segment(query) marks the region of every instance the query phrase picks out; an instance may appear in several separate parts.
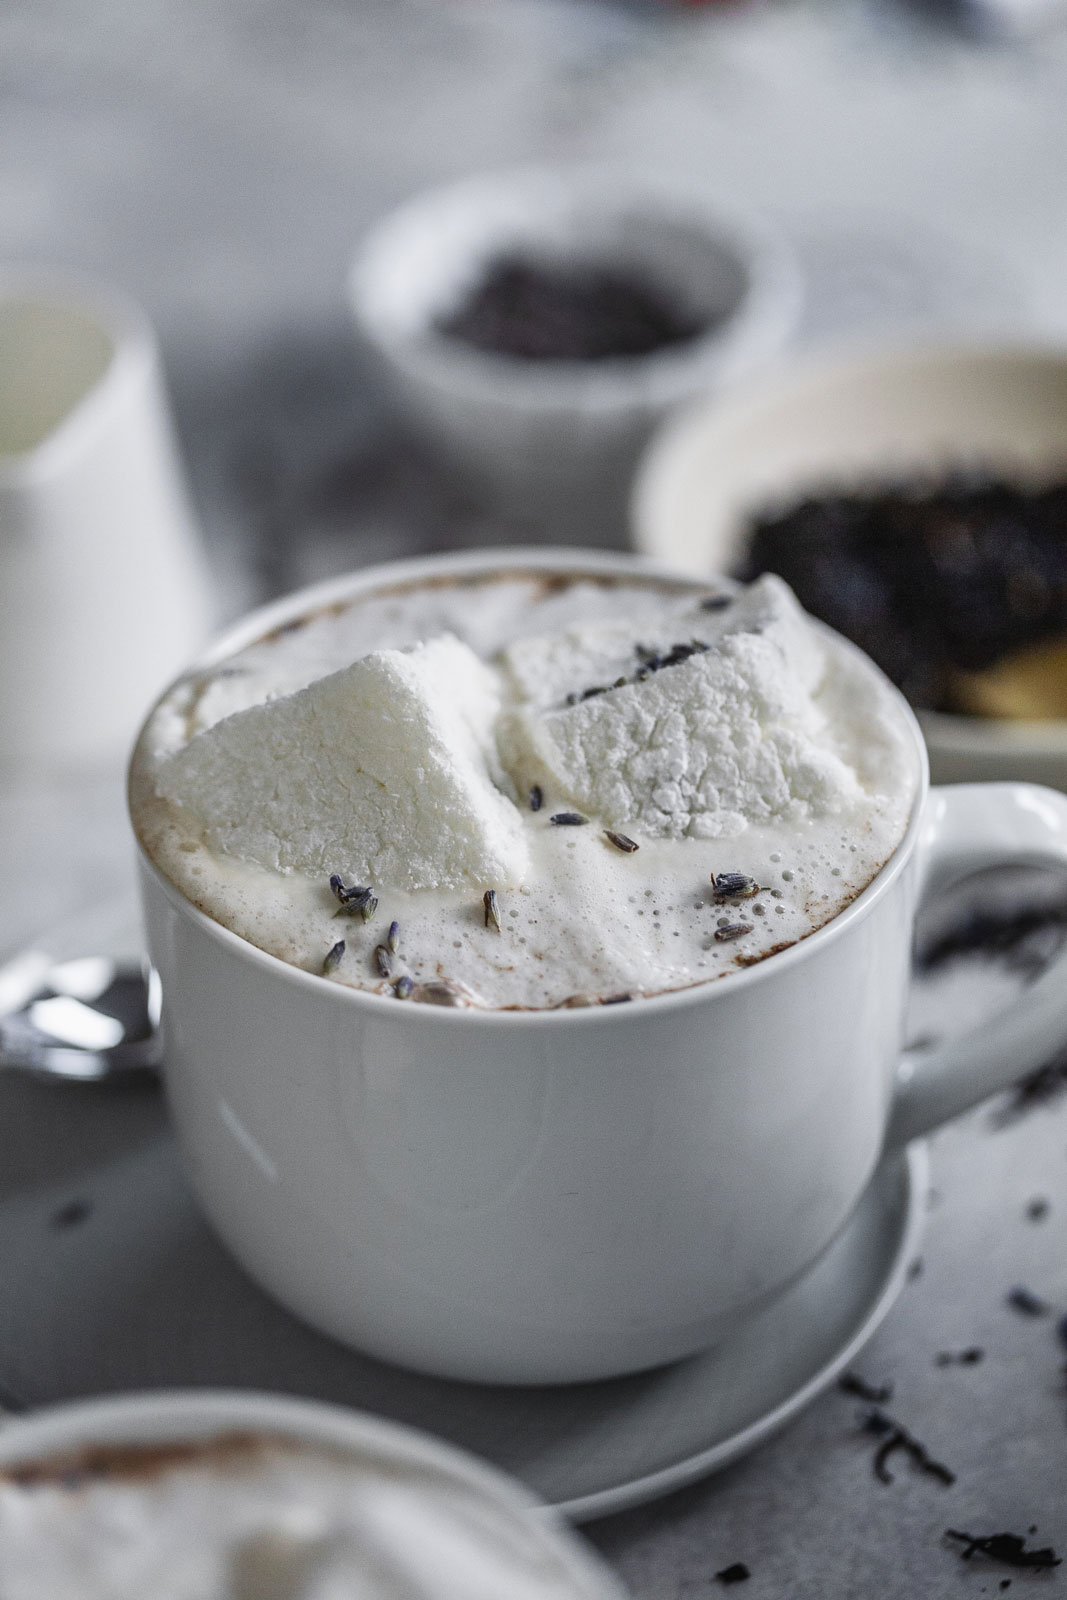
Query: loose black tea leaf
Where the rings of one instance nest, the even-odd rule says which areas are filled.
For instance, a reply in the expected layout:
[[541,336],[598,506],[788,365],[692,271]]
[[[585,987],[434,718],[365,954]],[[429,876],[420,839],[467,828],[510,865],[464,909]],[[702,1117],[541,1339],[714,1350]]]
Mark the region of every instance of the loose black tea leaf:
[[86,1199],[71,1199],[52,1213],[49,1219],[50,1226],[57,1229],[64,1229],[79,1225],[88,1219],[92,1212],[92,1202]]
[[538,261],[508,253],[489,262],[481,279],[459,306],[437,321],[438,332],[492,354],[532,361],[587,362],[639,357],[694,339],[721,319],[717,316],[697,318],[666,295],[658,285],[622,266]]
[[715,1579],[726,1587],[750,1579],[751,1573],[747,1566],[741,1562],[736,1562],[715,1573]]
[[856,1373],[847,1373],[838,1378],[838,1387],[842,1392],[876,1405],[881,1405],[892,1399],[893,1389],[891,1384],[877,1385],[871,1384]]
[[940,1367],[944,1367],[952,1365],[977,1365],[984,1359],[985,1351],[979,1347],[968,1347],[959,1351],[941,1351],[935,1357],[935,1364]]
[[1051,1308],[1048,1303],[1024,1286],[1016,1286],[1009,1291],[1005,1298],[1007,1305],[1023,1316],[1035,1318],[1047,1315]]
[[873,485],[869,490],[810,496],[787,510],[771,509],[753,519],[745,578],[772,570],[790,583],[804,608],[854,640],[893,678],[913,702],[932,709],[974,711],[972,676],[1019,650],[1067,631],[1067,483],[1032,486],[959,471],[937,484],[911,480]]
[[923,972],[935,971],[960,959],[975,956],[1000,960],[1010,969],[1027,978],[1036,977],[1059,947],[1067,933],[1067,903],[1062,901],[1051,904],[1002,910],[975,910],[957,922],[937,939],[920,951],[917,964]]
[[895,1481],[888,1464],[892,1456],[900,1452],[905,1453],[915,1468],[949,1486],[956,1482],[956,1474],[945,1465],[931,1456],[925,1446],[892,1417],[878,1409],[872,1409],[862,1420],[863,1429],[880,1441],[873,1462],[874,1475],[881,1482],[888,1485]]
[[1046,1064],[1021,1078],[1008,1092],[993,1116],[994,1126],[1001,1128],[1009,1126],[1031,1111],[1051,1105],[1067,1093],[1067,1054]]
[[1001,1533],[989,1535],[974,1535],[958,1530],[946,1529],[946,1537],[963,1544],[964,1548],[959,1552],[962,1560],[970,1560],[978,1553],[999,1564],[1019,1569],[1049,1570],[1061,1564],[1061,1559],[1051,1547],[1027,1550],[1024,1537],[1010,1533]]

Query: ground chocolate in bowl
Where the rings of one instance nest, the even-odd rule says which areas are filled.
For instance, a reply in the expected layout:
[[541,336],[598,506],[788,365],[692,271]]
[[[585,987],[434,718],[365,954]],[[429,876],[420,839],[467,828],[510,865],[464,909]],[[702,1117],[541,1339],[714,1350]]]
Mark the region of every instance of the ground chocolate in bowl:
[[131,770],[131,814],[147,854],[193,902],[252,943],[309,971],[395,1000],[509,1008],[544,1008],[636,998],[710,981],[791,945],[841,912],[884,865],[904,833],[919,777],[914,735],[895,692],[858,650],[811,624],[780,579],[710,589],[678,580],[510,569],[397,584],[305,616],[173,688],[146,724]]

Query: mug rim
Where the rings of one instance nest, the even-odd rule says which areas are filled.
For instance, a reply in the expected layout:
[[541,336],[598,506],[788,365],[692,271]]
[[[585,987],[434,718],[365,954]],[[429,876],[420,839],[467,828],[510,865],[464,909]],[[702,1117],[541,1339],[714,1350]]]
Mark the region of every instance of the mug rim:
[[[460,577],[510,570],[520,573],[631,574],[706,589],[718,576],[710,573],[705,581],[640,554],[566,547],[511,547],[445,552],[381,563],[311,585],[256,608],[229,627],[155,699],[134,739],[135,754],[159,705],[180,682],[196,677],[300,615],[403,580],[415,583],[446,570]],[[427,1025],[494,1027],[587,1026],[632,1020],[628,1006],[595,1004],[572,1008],[446,1007],[422,1004],[401,1005],[393,997],[332,982],[265,951],[197,907],[162,871],[147,851],[130,816],[141,868],[177,910],[186,914],[198,930],[278,979],[304,986],[309,984],[336,1003],[369,1009],[369,1016],[419,1017]],[[926,747],[918,720],[904,696],[881,674],[894,696],[913,742],[918,778],[907,825],[894,850],[867,885],[837,915],[783,949],[758,959],[753,965],[681,987],[633,998],[643,1014],[699,1004],[724,987],[730,993],[806,958],[809,952],[842,937],[854,922],[865,917],[901,874],[917,843],[930,786]],[[858,647],[815,619],[810,619],[817,630],[856,652]]]

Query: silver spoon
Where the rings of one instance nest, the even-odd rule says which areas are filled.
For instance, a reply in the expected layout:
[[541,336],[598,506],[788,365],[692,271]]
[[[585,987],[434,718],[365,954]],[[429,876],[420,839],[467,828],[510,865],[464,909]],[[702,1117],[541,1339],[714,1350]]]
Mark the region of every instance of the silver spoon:
[[94,955],[59,961],[41,949],[30,948],[0,967],[0,1065],[44,1076],[83,1081],[97,1081],[114,1076],[157,1071],[162,1058],[159,1024],[159,978],[145,963],[122,957]]

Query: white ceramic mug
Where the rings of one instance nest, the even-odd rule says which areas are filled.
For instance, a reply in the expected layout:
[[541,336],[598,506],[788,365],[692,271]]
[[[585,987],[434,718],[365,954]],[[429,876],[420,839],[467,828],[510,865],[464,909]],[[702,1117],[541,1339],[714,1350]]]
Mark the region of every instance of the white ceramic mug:
[[[328,982],[261,952],[198,911],[142,857],[149,951],[162,979],[167,1083],[173,1114],[195,1187],[216,1228],[254,1277],[298,1314],[345,1342],[400,1364],[463,1379],[534,1383],[598,1378],[659,1364],[705,1347],[813,1264],[848,1219],[887,1145],[925,1132],[1042,1062],[1067,1038],[1067,954],[982,1032],[901,1065],[902,1033],[915,911],[919,898],[994,862],[1067,864],[1067,797],[1025,784],[927,790],[921,733],[902,700],[924,776],[905,837],[875,880],[837,917],[809,937],[752,967],[692,988],[620,1006],[546,1012],[487,1012],[409,1005]],[[511,556],[456,555],[377,568],[293,597],[259,612],[220,641],[205,665],[308,610],[401,581],[508,567],[633,574],[633,557],[517,551]]]
[[209,588],[177,459],[154,334],[141,309],[114,291],[64,272],[0,269],[0,765],[75,766],[122,757],[145,703],[201,643],[211,622]]
[[[524,1487],[492,1466],[424,1433],[335,1405],[256,1392],[195,1391],[122,1395],[43,1409],[5,1424],[0,1434],[0,1475],[92,1449],[127,1446],[147,1448],[261,1434],[329,1453],[335,1461],[349,1461],[362,1488],[377,1476],[387,1489],[409,1477],[430,1489],[367,1519],[365,1537],[353,1536],[349,1545],[353,1594],[376,1593],[390,1573],[405,1595],[507,1594],[509,1574],[516,1592],[579,1600],[623,1600],[623,1590],[589,1547]],[[127,1551],[128,1594],[152,1578],[143,1554],[137,1556],[128,1505],[101,1536]],[[233,1599],[304,1594],[311,1583],[267,1572],[256,1582],[234,1583]],[[404,1557],[424,1544],[438,1553],[434,1579],[420,1581]],[[24,1588],[6,1565],[12,1554],[0,1536],[0,1589],[5,1593],[43,1593]],[[286,1524],[316,1532],[312,1499],[303,1506],[294,1500]],[[264,1566],[270,1554],[268,1525],[265,1533]],[[96,1594],[87,1571],[84,1594]],[[405,1572],[392,1571],[394,1559]],[[55,1539],[54,1519],[47,1535]]]

